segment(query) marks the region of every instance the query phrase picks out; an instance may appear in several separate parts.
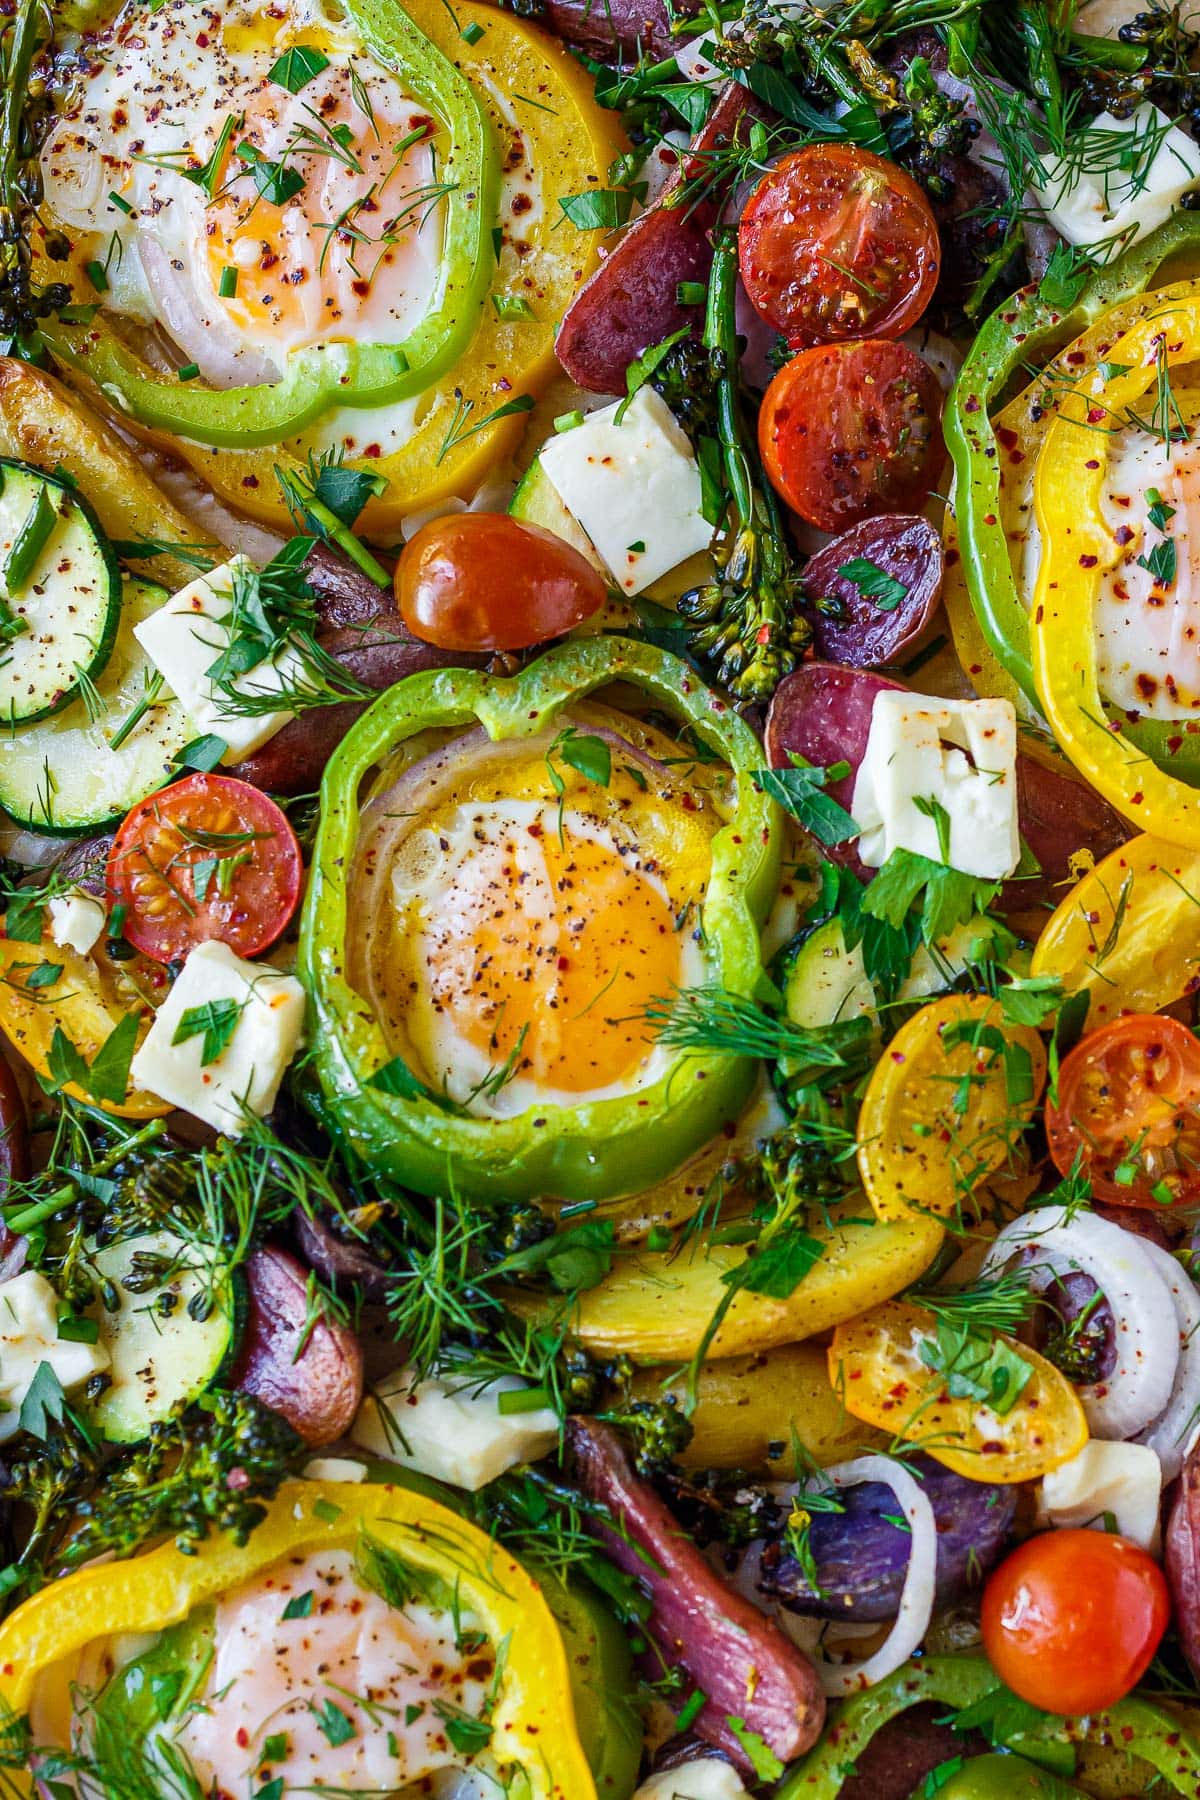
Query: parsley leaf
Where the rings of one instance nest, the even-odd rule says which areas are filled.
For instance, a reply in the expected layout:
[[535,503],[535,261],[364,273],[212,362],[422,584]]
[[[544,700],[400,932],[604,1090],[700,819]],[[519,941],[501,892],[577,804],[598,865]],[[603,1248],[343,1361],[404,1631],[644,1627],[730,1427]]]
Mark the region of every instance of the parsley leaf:
[[33,898],[22,897],[19,891],[8,896],[5,918],[5,935],[12,940],[25,943],[40,943],[44,931],[45,909],[44,898],[40,894]]
[[823,1243],[801,1228],[788,1226],[779,1236],[767,1242],[741,1265],[725,1272],[721,1279],[725,1285],[778,1300],[787,1300],[823,1255]]
[[1155,545],[1149,554],[1138,558],[1137,565],[1149,571],[1154,582],[1161,587],[1168,588],[1175,582],[1177,573],[1177,547],[1173,540],[1167,539]]
[[38,1365],[21,1405],[19,1415],[19,1428],[44,1442],[47,1438],[49,1422],[63,1423],[65,1408],[65,1395],[60,1381],[51,1364],[41,1361]]
[[295,95],[329,66],[329,59],[315,48],[305,45],[296,45],[285,50],[268,72],[268,80],[284,88],[291,94]]
[[130,1064],[135,1050],[139,1023],[137,1014],[131,1012],[123,1016],[98,1051],[90,1065],[60,1026],[56,1026],[47,1059],[48,1073],[59,1088],[73,1083],[96,1099],[118,1104],[126,1098]]
[[899,930],[918,897],[922,900],[920,920],[922,938],[928,943],[948,935],[957,925],[968,922],[975,913],[985,911],[1000,892],[1001,883],[975,877],[934,862],[914,852],[902,849],[893,851],[865,891],[860,903],[861,911]]
[[760,1735],[749,1728],[743,1718],[728,1715],[726,1723],[748,1758],[757,1779],[762,1782],[774,1782],[781,1778],[785,1771],[785,1765]]
[[831,783],[843,780],[850,771],[850,765],[843,762],[823,768],[812,765],[793,751],[790,769],[756,771],[751,775],[756,788],[776,801],[823,845],[830,847],[845,843],[858,835],[859,828],[847,810],[823,790]]
[[1012,977],[1008,984],[1000,988],[997,994],[1003,1017],[1008,1023],[1033,1027],[1041,1026],[1058,1008],[1063,998],[1061,979],[1054,976],[1031,977]]
[[614,230],[628,220],[635,200],[639,197],[634,188],[597,188],[577,194],[560,197],[559,204],[566,218],[580,230]]
[[939,1318],[936,1325],[936,1338],[921,1338],[917,1347],[921,1361],[933,1371],[945,1377],[947,1390],[952,1399],[965,1398],[983,1404],[1000,1417],[1009,1412],[1032,1377],[1033,1367],[1002,1339],[976,1332],[967,1324]]
[[838,567],[836,575],[856,585],[862,596],[873,601],[879,611],[888,612],[896,609],[908,596],[908,587],[869,558],[857,557]]
[[310,1703],[310,1708],[316,1719],[318,1727],[332,1748],[337,1748],[352,1740],[357,1734],[356,1728],[349,1716],[330,1699],[326,1699],[321,1709]]
[[247,1002],[228,999],[204,1002],[183,1012],[172,1039],[172,1045],[182,1044],[198,1036],[202,1037],[201,1064],[207,1066],[217,1060],[228,1046]]

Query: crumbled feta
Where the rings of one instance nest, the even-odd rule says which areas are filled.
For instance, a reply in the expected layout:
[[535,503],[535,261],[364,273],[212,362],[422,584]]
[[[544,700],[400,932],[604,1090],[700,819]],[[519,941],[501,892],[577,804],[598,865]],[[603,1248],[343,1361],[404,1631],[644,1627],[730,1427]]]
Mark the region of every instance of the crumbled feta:
[[1033,190],[1055,229],[1073,246],[1092,248],[1113,241],[1110,256],[1143,238],[1169,218],[1185,194],[1200,184],[1200,145],[1148,101],[1123,120],[1105,112],[1068,139],[1065,156],[1046,160],[1046,181]]
[[[857,852],[865,865],[879,868],[894,850],[903,848],[982,879],[1002,879],[1012,874],[1021,858],[1017,811],[1015,710],[1007,699],[951,700],[886,690],[875,697],[867,748],[857,774],[851,811],[861,831]],[[948,834],[948,854],[943,855],[942,834]]]
[[638,594],[662,575],[710,545],[714,527],[702,517],[700,471],[687,438],[657,391],[645,384],[630,402],[619,402],[588,414],[583,422],[549,440],[540,454],[542,469],[562,501],[584,531],[621,590],[628,595]]
[[109,1354],[102,1345],[64,1340],[58,1335],[59,1297],[50,1283],[38,1271],[24,1270],[0,1284],[0,1442],[12,1437],[19,1428],[19,1412],[41,1364],[49,1365],[65,1393],[69,1393],[109,1366]]
[[305,1463],[302,1474],[305,1479],[324,1482],[361,1483],[367,1479],[367,1467],[361,1462],[347,1458],[335,1457],[316,1457]]
[[[289,709],[245,717],[230,708],[229,699],[206,672],[231,642],[226,621],[233,608],[233,583],[239,571],[253,566],[242,555],[192,581],[133,629],[135,636],[201,734],[212,734],[226,741],[223,763],[235,764],[259,748],[295,716]],[[235,678],[232,684],[243,695],[270,695],[304,683],[304,664],[296,651],[289,649]]]
[[[212,940],[193,948],[131,1065],[134,1084],[189,1112],[230,1136],[244,1131],[247,1113],[266,1115],[274,1104],[283,1074],[299,1047],[306,999],[300,982],[268,965],[245,961],[223,944]],[[203,1029],[188,1032],[188,1025],[200,1025],[198,1016],[185,1023],[183,1015],[211,1003],[239,1008],[230,1037],[218,1055],[205,1065]],[[175,1042],[182,1026],[187,1035]]]
[[1149,1551],[1157,1547],[1163,1471],[1155,1450],[1138,1443],[1092,1439],[1069,1461],[1046,1475],[1041,1482],[1040,1510],[1048,1522],[1057,1527],[1106,1526],[1105,1514],[1115,1521],[1117,1531]]
[[99,900],[79,889],[72,889],[63,895],[54,895],[49,899],[50,933],[55,944],[75,951],[82,956],[88,955],[104,932],[107,920],[106,909]]
[[519,1462],[534,1460],[546,1454],[559,1440],[559,1420],[550,1408],[504,1414],[498,1409],[501,1394],[521,1391],[525,1384],[510,1376],[479,1386],[447,1370],[413,1384],[413,1371],[401,1368],[364,1399],[350,1434],[355,1443],[386,1460],[474,1492]]

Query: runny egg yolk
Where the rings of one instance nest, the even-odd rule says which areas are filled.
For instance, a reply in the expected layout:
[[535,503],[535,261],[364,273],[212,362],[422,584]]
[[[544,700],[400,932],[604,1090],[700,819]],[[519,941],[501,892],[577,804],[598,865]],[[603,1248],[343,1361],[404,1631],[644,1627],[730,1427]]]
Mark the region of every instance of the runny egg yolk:
[[204,214],[209,281],[232,321],[241,327],[266,326],[270,333],[304,339],[347,332],[359,316],[370,312],[375,282],[387,285],[390,273],[411,257],[412,242],[437,203],[437,189],[426,181],[434,120],[420,119],[406,131],[362,107],[345,71],[333,68],[294,97],[269,80],[245,98],[222,159],[215,199]]
[[577,819],[564,819],[561,842],[553,809],[541,809],[526,823],[494,833],[480,813],[472,825],[469,850],[459,859],[452,887],[423,913],[412,948],[424,966],[422,989],[439,1020],[436,1036],[448,1029],[493,1065],[504,1066],[511,1056],[523,1075],[543,1088],[578,1095],[623,1082],[645,1061],[650,1041],[639,1014],[649,997],[666,995],[683,982],[683,945],[669,899],[633,853],[606,831],[588,831]]

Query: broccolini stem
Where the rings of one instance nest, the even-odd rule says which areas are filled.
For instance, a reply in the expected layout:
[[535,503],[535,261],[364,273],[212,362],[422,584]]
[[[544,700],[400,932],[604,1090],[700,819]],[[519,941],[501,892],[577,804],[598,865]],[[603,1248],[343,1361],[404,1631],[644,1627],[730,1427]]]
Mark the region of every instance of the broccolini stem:
[[737,251],[733,232],[720,233],[715,243],[712,273],[708,288],[703,340],[706,349],[718,352],[719,362],[716,384],[719,433],[728,488],[738,515],[739,531],[751,525],[754,509],[753,488],[742,426],[736,320]]
[[[79,1198],[80,1191],[75,1182],[68,1182],[41,1200],[18,1208],[10,1214],[4,1214],[4,1224],[15,1235],[21,1235],[48,1219]],[[166,1127],[163,1118],[155,1118],[124,1140],[92,1166],[88,1173],[92,1177],[106,1175],[130,1154],[153,1143],[164,1134]]]

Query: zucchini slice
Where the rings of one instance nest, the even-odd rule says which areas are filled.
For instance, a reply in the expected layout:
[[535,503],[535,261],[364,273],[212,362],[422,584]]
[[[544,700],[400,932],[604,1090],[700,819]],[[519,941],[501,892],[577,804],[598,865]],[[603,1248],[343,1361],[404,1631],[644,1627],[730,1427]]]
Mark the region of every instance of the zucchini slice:
[[159,586],[127,576],[115,645],[98,681],[86,680],[66,708],[36,723],[0,730],[0,807],[19,823],[38,832],[69,836],[102,832],[170,777],[173,755],[197,734],[187,714],[168,689],[163,688],[132,729],[121,735],[133,714],[154,690],[156,671],[133,634],[133,627],[163,604],[169,595]]
[[121,576],[114,553],[89,503],[68,483],[20,462],[0,458],[0,719],[13,725],[49,717],[69,705],[80,686],[96,678],[108,660],[117,631],[121,606]]
[[[244,1289],[239,1275],[206,1259],[203,1253],[166,1230],[124,1239],[92,1254],[92,1267],[117,1307],[110,1309],[100,1299],[88,1312],[99,1324],[99,1342],[109,1351],[111,1383],[87,1409],[89,1420],[108,1442],[127,1443],[144,1440],[151,1426],[198,1397],[233,1363],[244,1309]],[[122,1285],[133,1273],[137,1293]]]
[[840,922],[834,917],[794,941],[781,952],[774,972],[784,997],[785,1013],[790,1022],[812,1031],[843,1021],[875,1016],[877,1003],[876,992],[864,969],[861,947],[847,951]]

